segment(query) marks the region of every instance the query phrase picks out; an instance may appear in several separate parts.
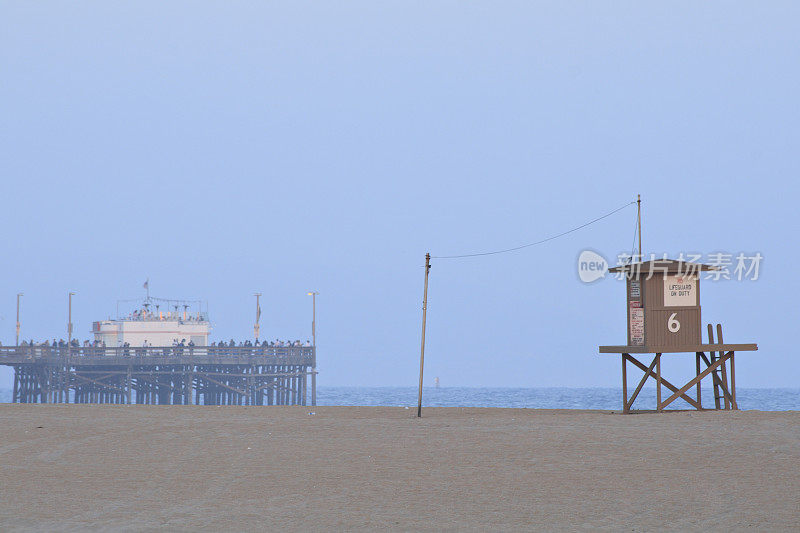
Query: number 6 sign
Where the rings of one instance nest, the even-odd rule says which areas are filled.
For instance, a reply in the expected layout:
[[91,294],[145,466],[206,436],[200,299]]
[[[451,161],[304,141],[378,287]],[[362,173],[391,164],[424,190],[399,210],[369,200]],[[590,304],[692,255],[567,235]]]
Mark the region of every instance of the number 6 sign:
[[677,313],[672,313],[669,317],[667,322],[668,330],[673,333],[677,333],[680,329],[681,325],[679,321],[676,318]]

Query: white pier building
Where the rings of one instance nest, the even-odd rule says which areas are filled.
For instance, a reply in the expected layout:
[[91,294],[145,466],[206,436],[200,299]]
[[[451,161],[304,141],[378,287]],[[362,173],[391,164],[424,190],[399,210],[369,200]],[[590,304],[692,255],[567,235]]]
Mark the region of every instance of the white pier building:
[[155,346],[171,346],[177,343],[192,344],[196,346],[207,346],[211,327],[206,313],[199,312],[189,313],[186,304],[181,312],[176,304],[173,311],[161,311],[157,304],[155,313],[151,309],[153,300],[161,300],[148,297],[140,308],[124,317],[94,322],[93,327],[94,338],[109,347],[123,346],[126,342],[130,347]]

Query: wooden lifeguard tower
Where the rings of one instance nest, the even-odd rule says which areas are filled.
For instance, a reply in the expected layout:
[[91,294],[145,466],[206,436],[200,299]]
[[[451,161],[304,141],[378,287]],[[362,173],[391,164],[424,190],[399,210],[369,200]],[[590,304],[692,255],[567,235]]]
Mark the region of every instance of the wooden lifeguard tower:
[[[623,346],[599,346],[600,354],[622,354],[623,413],[628,413],[647,380],[652,377],[657,383],[657,410],[661,411],[675,400],[681,398],[697,409],[702,411],[701,380],[711,374],[715,393],[715,409],[739,409],[736,400],[734,356],[736,351],[757,351],[757,344],[724,344],[721,325],[717,324],[716,344],[712,325],[708,323],[708,343],[702,343],[701,311],[699,292],[700,272],[717,269],[713,266],[675,260],[665,259],[634,263],[610,269],[609,272],[621,274],[626,278],[627,326],[627,344]],[[661,370],[661,355],[695,353],[696,361],[696,376],[679,388],[663,378]],[[627,365],[628,361],[645,373],[629,399],[627,392]],[[649,366],[638,359],[647,354],[655,354]],[[673,393],[662,402],[662,386]],[[692,387],[696,387],[696,398],[690,397],[687,393]]]

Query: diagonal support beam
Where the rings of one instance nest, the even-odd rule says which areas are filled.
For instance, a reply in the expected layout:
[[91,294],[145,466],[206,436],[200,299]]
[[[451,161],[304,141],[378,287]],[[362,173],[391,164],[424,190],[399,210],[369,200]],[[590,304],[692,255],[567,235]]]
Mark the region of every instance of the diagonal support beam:
[[[702,411],[702,406],[697,401],[684,393],[689,389],[684,389],[678,396],[697,409]],[[648,367],[647,367],[639,361],[631,356],[629,356],[629,361],[642,370],[646,372],[648,371]],[[678,393],[678,388],[662,377],[661,380],[663,385],[673,392]],[[669,399],[668,398],[668,402],[674,401]],[[665,402],[662,406],[667,405]]]
[[733,352],[727,352],[705,370],[678,390],[661,404],[661,408],[665,407],[679,397],[685,397],[685,392],[710,373],[723,364],[732,356]]
[[[730,402],[731,405],[734,410],[738,410],[738,406],[729,391],[725,383],[719,377],[716,372],[712,372],[712,376],[715,382],[719,387],[722,391],[726,402]],[[709,360],[704,353],[700,352],[699,354],[708,367],[712,365]],[[733,352],[729,352],[730,358],[734,357],[733,356]],[[724,365],[721,366],[724,368]]]
[[72,375],[78,379],[84,380],[84,381],[96,384],[104,388],[121,392],[126,392],[125,389],[100,381],[95,379],[89,378],[78,373],[72,373]]
[[220,381],[215,380],[205,375],[196,375],[200,378],[218,385],[224,388],[243,395],[247,396],[247,391],[236,388],[224,383]]
[[[630,410],[636,398],[640,392],[648,378],[652,373],[657,361],[655,356],[652,362],[645,372],[642,378],[634,392],[626,405],[626,410]],[[629,359],[629,355],[625,354]]]

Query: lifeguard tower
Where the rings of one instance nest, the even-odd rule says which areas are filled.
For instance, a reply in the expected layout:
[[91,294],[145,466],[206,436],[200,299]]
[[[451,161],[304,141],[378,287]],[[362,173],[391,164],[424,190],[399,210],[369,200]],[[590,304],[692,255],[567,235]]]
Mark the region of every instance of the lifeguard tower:
[[[681,398],[697,409],[702,410],[701,391],[701,380],[711,374],[715,393],[715,409],[739,409],[736,400],[734,356],[736,351],[757,351],[757,344],[724,344],[721,324],[716,325],[717,339],[715,344],[713,326],[708,323],[708,343],[702,343],[700,292],[700,273],[717,269],[713,266],[675,260],[664,259],[629,264],[610,269],[609,272],[624,275],[626,280],[627,326],[627,344],[622,346],[599,346],[600,354],[620,354],[622,363],[623,412],[628,414],[648,378],[655,379],[657,386],[657,410],[661,411],[675,400]],[[661,355],[696,353],[696,376],[680,388],[663,378],[661,370]],[[643,371],[644,375],[629,399],[627,392],[627,366],[629,362]],[[637,358],[655,354],[648,366]],[[662,402],[662,386],[673,393]],[[692,387],[696,387],[696,398],[690,397],[687,393]]]

